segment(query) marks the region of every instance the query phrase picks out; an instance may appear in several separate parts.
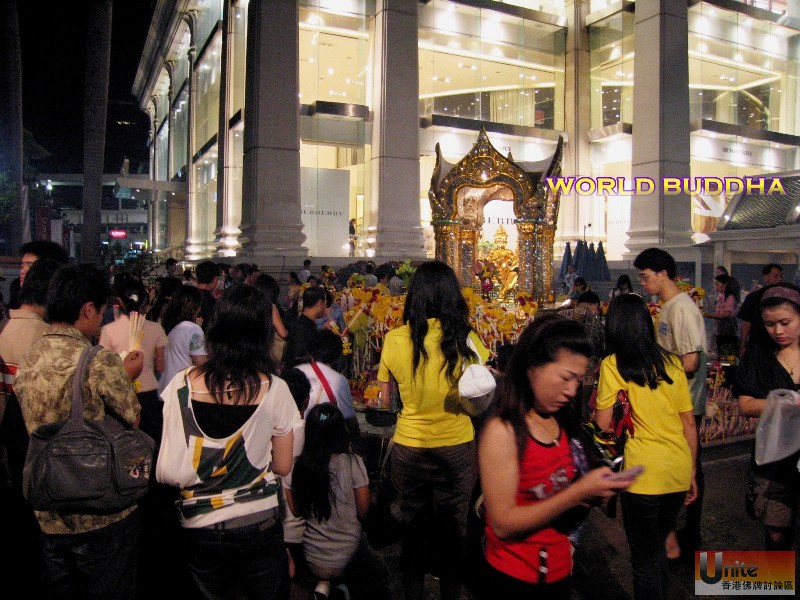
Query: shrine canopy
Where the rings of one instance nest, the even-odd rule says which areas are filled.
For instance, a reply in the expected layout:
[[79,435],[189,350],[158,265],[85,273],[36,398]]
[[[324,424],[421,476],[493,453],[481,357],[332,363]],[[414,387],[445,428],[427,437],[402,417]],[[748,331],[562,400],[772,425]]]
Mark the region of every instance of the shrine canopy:
[[510,153],[504,157],[490,142],[486,131],[482,129],[475,144],[468,154],[454,165],[443,158],[440,146],[436,145],[436,163],[431,179],[429,194],[436,247],[436,258],[452,266],[463,286],[474,285],[473,265],[480,256],[479,246],[488,244],[493,232],[483,231],[487,220],[486,207],[490,202],[504,201],[497,226],[504,225],[516,256],[519,276],[514,288],[533,294],[537,301],[553,301],[552,249],[558,213],[560,194],[548,188],[545,178],[560,176],[564,141],[560,137],[553,154],[539,161],[515,162]]

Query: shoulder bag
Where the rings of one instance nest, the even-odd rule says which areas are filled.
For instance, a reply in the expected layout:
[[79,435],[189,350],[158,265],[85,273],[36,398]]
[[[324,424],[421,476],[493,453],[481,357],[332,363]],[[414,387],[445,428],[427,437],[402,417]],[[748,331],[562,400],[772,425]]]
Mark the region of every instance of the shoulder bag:
[[71,412],[68,420],[43,425],[32,432],[23,473],[23,494],[36,511],[54,511],[64,514],[112,514],[130,507],[147,493],[155,447],[154,441],[140,429],[127,425],[107,412],[102,420],[87,419],[83,417],[82,387],[91,361],[102,347],[95,346],[82,351],[73,379]]
[[468,334],[467,343],[470,348],[478,357],[479,362],[466,365],[458,381],[459,401],[462,410],[472,417],[477,417],[484,413],[493,402],[496,385],[496,381],[491,371],[483,363],[473,341]]
[[621,470],[624,457],[624,448],[628,437],[634,437],[634,427],[632,419],[632,411],[627,392],[621,389],[618,393],[613,409],[612,416],[611,431],[602,430],[592,419],[582,423],[579,433],[579,437],[585,456],[587,469],[591,469],[603,466],[607,466],[615,471]]
[[336,397],[332,390],[328,381],[322,371],[319,367],[314,359],[312,358],[309,363],[312,368],[317,376],[331,404],[338,407]]

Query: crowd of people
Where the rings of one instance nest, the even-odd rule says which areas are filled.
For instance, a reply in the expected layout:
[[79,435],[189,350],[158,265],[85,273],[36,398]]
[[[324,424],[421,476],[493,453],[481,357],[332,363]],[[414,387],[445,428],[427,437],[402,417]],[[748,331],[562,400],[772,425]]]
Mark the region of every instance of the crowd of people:
[[[250,263],[230,267],[205,260],[185,275],[171,259],[152,290],[127,272],[110,277],[93,266],[70,265],[55,243],[24,247],[17,306],[0,326],[0,356],[5,385],[1,415],[3,519],[18,546],[12,561],[38,594],[54,598],[143,598],[167,577],[193,598],[289,598],[292,578],[310,577],[316,597],[389,598],[389,573],[363,526],[373,503],[370,476],[357,443],[361,434],[342,355],[343,316],[329,288],[336,281],[324,267],[315,286],[310,259],[292,279],[285,298],[277,281]],[[393,434],[389,474],[397,496],[401,535],[400,570],[405,599],[424,598],[426,573],[436,575],[441,599],[460,599],[464,584],[470,508],[479,506],[484,544],[476,598],[564,598],[570,596],[574,549],[589,509],[619,494],[637,599],[667,598],[668,558],[691,557],[703,544],[701,523],[704,484],[698,430],[705,411],[707,346],[703,316],[717,320],[717,346],[739,346],[737,316],[747,323],[734,390],[742,415],[759,417],[774,389],[800,390],[800,288],[781,282],[772,264],[765,271],[765,287],[741,301],[739,286],[728,273],[716,273],[717,307],[705,315],[676,284],[676,262],[668,253],[651,247],[633,261],[643,292],[663,303],[655,328],[645,299],[634,292],[629,276],[619,278],[604,316],[599,296],[586,287],[573,298],[570,315],[544,310],[494,357],[470,325],[468,309],[453,268],[437,260],[420,263],[406,291],[402,325],[385,336],[376,374],[384,396],[396,389],[402,405]],[[90,366],[85,392],[85,418],[101,418],[107,411],[150,434],[158,448],[150,495],[138,505],[110,515],[33,512],[25,501],[21,484],[27,438],[40,425],[65,420],[71,405],[71,378],[82,350],[97,341],[104,347]],[[763,524],[767,549],[789,549],[794,540],[800,485],[798,453],[773,464],[751,464],[748,511]],[[605,466],[590,468],[577,440],[582,421],[593,419],[601,429],[611,429],[615,402],[622,392],[629,400],[634,434],[625,446],[622,473]],[[460,406],[457,381],[468,363],[493,363],[498,385],[492,409],[481,418],[470,417]],[[352,264],[370,286],[393,287],[394,265]],[[134,313],[148,316],[136,345],[130,338]],[[676,532],[680,512],[685,510],[684,528]]]

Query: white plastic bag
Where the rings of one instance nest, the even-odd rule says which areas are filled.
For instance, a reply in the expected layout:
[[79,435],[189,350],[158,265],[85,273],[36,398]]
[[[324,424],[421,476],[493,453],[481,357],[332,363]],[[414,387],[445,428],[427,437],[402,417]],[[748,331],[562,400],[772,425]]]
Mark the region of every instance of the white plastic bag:
[[800,393],[785,389],[778,389],[770,392],[767,397],[765,407],[760,417],[756,431],[755,454],[755,460],[758,465],[762,465],[775,462],[788,457],[800,450]]
[[479,416],[488,409],[493,400],[496,386],[495,378],[489,369],[483,365],[478,352],[472,340],[468,336],[467,341],[469,347],[479,356],[479,363],[473,363],[465,366],[458,383],[460,405],[463,411],[473,417]]

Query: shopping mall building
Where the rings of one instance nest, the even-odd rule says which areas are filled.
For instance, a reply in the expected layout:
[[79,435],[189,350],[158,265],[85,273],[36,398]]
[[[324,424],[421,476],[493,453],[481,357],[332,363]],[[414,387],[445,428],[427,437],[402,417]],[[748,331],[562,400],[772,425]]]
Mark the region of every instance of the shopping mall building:
[[[518,161],[542,161],[553,154],[560,135],[564,141],[563,176],[641,178],[659,182],[664,178],[790,176],[800,168],[800,0],[568,0],[158,0],[133,88],[142,109],[152,115],[152,178],[186,184],[178,191],[161,191],[150,205],[150,239],[153,247],[184,258],[248,256],[262,263],[308,256],[348,257],[348,220],[356,218],[356,255],[395,258],[433,256],[429,194],[437,143],[448,162],[457,163],[473,146],[483,126],[497,151]],[[784,263],[797,264],[799,200],[764,196],[749,205],[777,211],[761,234],[747,225],[726,233],[737,194],[696,189],[691,186],[676,195],[627,193],[622,190],[562,195],[555,252],[568,240],[603,241],[609,260],[628,258],[639,249],[657,244],[673,250],[679,259],[699,263],[766,262],[781,256]],[[513,209],[500,199],[484,208],[487,225],[504,221],[513,230]]]

